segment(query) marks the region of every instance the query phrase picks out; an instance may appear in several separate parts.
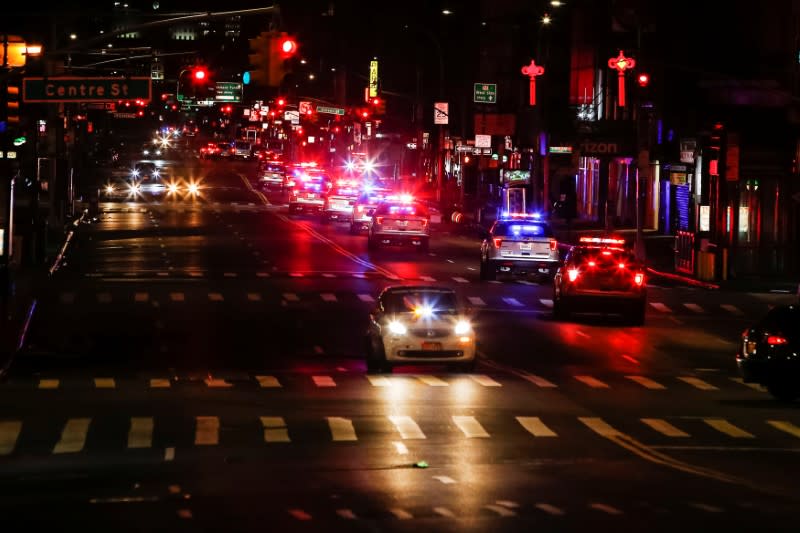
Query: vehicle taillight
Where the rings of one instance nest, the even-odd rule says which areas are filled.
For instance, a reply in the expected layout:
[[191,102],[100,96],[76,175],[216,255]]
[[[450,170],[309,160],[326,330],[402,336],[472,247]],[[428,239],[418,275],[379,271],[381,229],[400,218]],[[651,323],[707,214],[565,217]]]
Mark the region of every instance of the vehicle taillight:
[[785,337],[777,335],[768,335],[766,340],[767,344],[772,345],[783,345],[788,343],[788,341]]
[[619,263],[618,266],[619,269],[625,269],[626,267],[625,263]]
[[502,244],[503,240],[502,238],[493,238],[494,245],[496,248],[500,248]]
[[589,261],[588,264],[589,267],[594,267],[596,266],[596,262],[594,261]]
[[557,242],[554,238],[549,241],[550,245],[550,250],[552,251],[556,251],[557,249]]
[[422,226],[423,228],[427,227],[428,223],[428,219],[423,219],[422,222]]
[[569,281],[572,282],[576,281],[579,275],[579,270],[574,268],[567,270],[567,272]]
[[636,273],[634,277],[634,281],[637,286],[641,286],[643,284],[644,280],[644,274],[642,273]]
[[376,217],[376,223],[378,224],[382,224],[384,219],[384,217],[380,216],[378,217]]

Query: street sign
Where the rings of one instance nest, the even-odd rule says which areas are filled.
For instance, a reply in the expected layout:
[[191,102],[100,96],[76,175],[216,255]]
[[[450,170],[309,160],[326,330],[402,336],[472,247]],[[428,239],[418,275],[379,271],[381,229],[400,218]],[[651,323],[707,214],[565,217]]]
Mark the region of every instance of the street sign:
[[345,115],[345,109],[341,108],[328,107],[324,106],[317,106],[316,109],[317,113],[322,113],[338,115]]
[[299,124],[300,120],[300,115],[299,111],[289,110],[288,110],[284,112],[284,119],[291,122],[293,124]]
[[478,103],[497,103],[497,84],[479,83],[474,83],[473,102]]
[[491,148],[491,135],[475,134],[475,146],[479,148]]
[[242,98],[242,90],[243,86],[242,83],[236,82],[215,82],[216,89],[215,100],[219,101],[234,102],[241,102]]
[[456,146],[456,152],[466,152],[468,153],[473,151],[474,146],[470,145],[460,145]]
[[449,104],[446,102],[435,102],[434,105],[434,124],[441,125],[447,125],[449,116]]
[[70,77],[25,77],[23,81],[23,101],[28,102],[56,103],[63,102],[96,102],[141,99],[150,100],[152,88],[150,77],[113,78],[109,77],[90,77],[86,78]]
[[554,146],[550,145],[548,149],[549,153],[554,154],[573,154],[573,147],[570,145]]
[[298,104],[298,110],[301,115],[308,115],[313,114],[313,104],[309,101],[300,101]]
[[370,63],[368,96],[371,98],[374,98],[378,96],[378,61],[373,59]]

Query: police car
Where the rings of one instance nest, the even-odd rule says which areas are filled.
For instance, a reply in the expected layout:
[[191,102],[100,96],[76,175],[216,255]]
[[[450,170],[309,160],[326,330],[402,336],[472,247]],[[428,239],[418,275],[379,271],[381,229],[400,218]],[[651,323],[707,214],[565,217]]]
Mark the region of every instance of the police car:
[[530,275],[551,279],[558,267],[560,259],[557,242],[549,225],[538,214],[505,214],[496,221],[488,232],[481,245],[480,277],[484,280],[494,280],[499,273]]
[[554,279],[553,309],[555,317],[561,319],[568,318],[572,312],[600,312],[621,314],[628,318],[634,325],[642,325],[645,319],[646,297],[646,286],[645,267],[625,245],[624,239],[617,237],[582,237],[579,245],[572,246]]
[[322,223],[333,221],[347,221],[351,218],[355,202],[358,195],[358,185],[359,181],[355,179],[340,178],[335,181],[325,197],[322,212]]
[[351,225],[350,232],[355,235],[365,231],[368,231],[372,221],[372,216],[377,206],[389,196],[390,189],[385,187],[377,186],[370,184],[365,184],[361,193],[354,202],[350,221]]
[[316,168],[306,168],[300,172],[296,172],[293,178],[290,179],[287,184],[290,188],[289,197],[289,214],[306,213],[319,213],[322,211],[325,197],[331,187],[331,182],[326,172]]
[[399,245],[410,244],[416,247],[419,252],[425,252],[429,250],[430,227],[428,209],[421,203],[416,201],[409,194],[389,197],[375,208],[372,216],[372,220],[369,228],[368,249],[375,250],[384,245]]
[[377,299],[376,307],[370,314],[370,321],[367,333],[367,367],[370,372],[390,371],[394,365],[425,363],[446,364],[455,370],[470,371],[474,368],[476,351],[475,333],[465,308],[460,303],[453,289],[433,286],[390,286],[383,290]]

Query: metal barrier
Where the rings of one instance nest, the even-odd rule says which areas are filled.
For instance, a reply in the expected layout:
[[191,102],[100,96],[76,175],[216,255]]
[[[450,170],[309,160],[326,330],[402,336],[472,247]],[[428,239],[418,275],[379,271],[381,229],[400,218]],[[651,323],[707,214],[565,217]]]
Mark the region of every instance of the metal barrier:
[[682,231],[678,231],[675,239],[675,269],[676,271],[692,275],[694,274],[695,262],[695,234],[692,232]]

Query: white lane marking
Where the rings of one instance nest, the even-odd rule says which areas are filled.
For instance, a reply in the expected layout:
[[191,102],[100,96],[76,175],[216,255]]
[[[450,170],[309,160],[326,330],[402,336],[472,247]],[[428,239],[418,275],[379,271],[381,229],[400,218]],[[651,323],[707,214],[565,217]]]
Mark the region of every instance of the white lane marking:
[[460,283],[469,283],[469,280],[465,279],[467,278],[459,277],[453,277],[452,279],[457,282]]
[[668,437],[681,438],[690,437],[689,434],[679,429],[665,420],[656,418],[642,418],[641,421],[654,430]]
[[266,278],[270,277],[270,274],[267,272],[257,272],[256,275],[257,277],[262,278]]
[[515,298],[511,297],[503,297],[502,300],[507,304],[516,307],[523,307],[524,305]]
[[167,272],[159,272],[158,271],[157,276],[162,277],[168,277],[169,275],[169,273]]
[[219,418],[215,416],[196,416],[195,441],[195,445],[217,445],[219,441]]
[[247,297],[248,301],[253,302],[258,302],[262,301],[262,297],[260,293],[247,293]]
[[280,388],[281,385],[276,377],[274,376],[257,375],[255,377],[259,384],[260,388]]
[[455,484],[456,482],[454,479],[448,476],[440,475],[442,476],[433,476],[433,479],[439,481],[443,484]]
[[375,301],[374,297],[372,295],[368,294],[358,294],[358,299],[363,302],[368,303],[374,303]]
[[577,419],[590,429],[601,436],[606,437],[617,437],[622,435],[622,433],[611,426],[601,418],[597,417],[580,417]]
[[324,278],[336,278],[336,275],[332,273],[323,273],[322,276]]
[[301,509],[289,509],[288,511],[291,516],[296,519],[300,521],[308,521],[312,520],[312,516],[303,510]]
[[530,382],[539,387],[544,388],[557,388],[557,385],[546,379],[540,376],[523,372],[518,374],[524,379]]
[[700,314],[705,313],[705,310],[697,304],[695,303],[684,303],[683,306],[695,313]]
[[504,282],[496,280],[491,280],[487,282],[491,284],[501,284]]
[[550,504],[544,503],[536,503],[534,507],[547,513],[554,516],[560,516],[564,515],[564,511],[557,507]]
[[451,264],[455,264],[455,261],[450,259],[446,259],[447,262]]
[[535,437],[557,437],[557,434],[544,424],[539,417],[518,417],[515,418],[521,426]]
[[269,443],[280,442],[290,442],[290,438],[288,434],[288,430],[286,423],[282,417],[269,417],[261,416],[260,419],[263,429],[263,433],[264,441]]
[[62,304],[73,304],[75,300],[75,294],[70,292],[64,292],[60,294],[60,300]]
[[94,382],[95,388],[102,389],[114,389],[116,386],[114,378],[94,378]]
[[688,506],[711,513],[722,513],[723,509],[719,507],[699,502],[693,502],[688,504],[690,505]]
[[410,416],[393,416],[388,417],[403,439],[426,439],[426,437],[417,424]]
[[474,297],[468,297],[468,301],[469,301],[471,305],[478,306],[485,306],[486,302],[480,297],[476,297],[472,296]]
[[485,387],[502,387],[502,384],[498,382],[490,377],[486,375],[469,374],[469,378],[481,385]]
[[321,375],[312,376],[312,379],[315,385],[315,386],[324,388],[335,387],[337,386],[334,380],[331,376]]
[[135,302],[140,303],[148,302],[149,300],[149,293],[145,292],[136,292],[134,296],[134,298]]
[[299,272],[292,272],[288,274],[291,277],[298,277],[296,278],[304,277],[304,274]]
[[495,504],[511,509],[519,508],[519,503],[515,502],[516,501],[504,500],[496,500]]
[[490,436],[479,422],[472,416],[452,416],[452,420],[467,438],[488,438]]
[[648,389],[655,390],[663,390],[667,388],[665,386],[651,379],[644,376],[634,375],[627,375],[626,378],[641,385],[642,386]]
[[149,381],[150,388],[170,388],[171,384],[169,379],[159,378],[151,378]]
[[400,455],[408,455],[409,451],[407,447],[404,443],[396,441],[392,442],[396,452]]
[[222,294],[214,292],[208,293],[208,295],[209,301],[220,302],[224,300],[224,299]]
[[206,378],[204,381],[208,388],[230,388],[234,385],[224,379],[218,378]]
[[414,518],[412,514],[405,510],[401,508],[390,508],[389,511],[392,514],[399,520],[409,520]]
[[546,307],[551,308],[553,307],[553,300],[551,299],[539,299],[540,303]]
[[663,303],[659,302],[649,302],[650,306],[651,306],[658,311],[664,313],[670,313],[673,311]]
[[435,376],[427,375],[421,375],[416,378],[423,383],[429,386],[444,387],[449,386],[449,384],[441,379]]
[[72,453],[80,452],[83,449],[91,420],[91,418],[72,418],[67,421],[62,431],[60,439],[55,445],[53,449],[53,454]]
[[321,293],[320,295],[323,301],[328,302],[337,302],[338,300],[335,294],[331,293]]
[[391,381],[387,377],[383,376],[379,376],[367,375],[366,377],[372,386],[377,387],[387,387],[392,385]]
[[706,418],[702,420],[708,425],[716,430],[734,438],[755,438],[754,435],[732,424],[725,419],[713,418]]
[[436,282],[436,279],[432,277],[428,276],[420,276],[420,280],[428,282]]
[[538,286],[538,284],[536,283],[525,280],[517,280],[515,281],[519,284],[522,284],[528,286]]
[[18,438],[22,428],[22,421],[2,421],[0,424],[0,455],[9,455],[14,451]]
[[574,378],[579,381],[592,388],[610,388],[608,384],[591,376],[587,375],[575,375]]
[[678,379],[700,390],[711,391],[720,390],[716,387],[703,380],[695,377],[689,376],[682,376],[677,378]]
[[171,301],[176,302],[181,302],[185,301],[185,296],[183,292],[172,292],[171,294],[170,292],[170,297]]
[[152,417],[132,417],[130,421],[130,426],[128,436],[128,448],[148,448],[152,447],[152,441],[154,421]]
[[730,304],[721,304],[721,308],[736,316],[742,316],[744,313],[739,309],[735,306]]
[[349,509],[337,509],[336,514],[340,517],[344,519],[351,520],[355,520],[358,518],[357,517],[353,511]]
[[455,513],[449,509],[445,507],[434,507],[433,510],[435,513],[441,516],[448,518],[455,518]]
[[299,298],[297,294],[293,293],[284,293],[283,296],[284,300],[292,302],[298,302]]
[[96,294],[98,303],[105,304],[111,303],[112,299],[111,294],[107,292],[101,292],[101,293]]
[[55,389],[59,388],[60,384],[60,379],[39,379],[38,389]]
[[788,421],[778,420],[768,420],[767,424],[779,430],[789,434],[795,437],[800,438],[800,427],[797,426]]
[[501,517],[511,517],[516,516],[516,512],[507,508],[503,506],[494,504],[486,505],[483,507],[494,512]]
[[167,447],[165,450],[164,457],[164,461],[169,462],[169,461],[173,461],[175,457],[175,448],[173,447]]
[[605,513],[611,515],[620,515],[624,513],[621,510],[609,505],[601,503],[592,503],[588,506],[591,508]]
[[333,441],[357,441],[358,439],[352,422],[349,418],[335,417],[327,417],[329,427]]
[[748,383],[744,382],[743,378],[739,377],[731,377],[730,379],[735,382],[759,392],[765,392],[768,390],[761,385],[757,383]]

